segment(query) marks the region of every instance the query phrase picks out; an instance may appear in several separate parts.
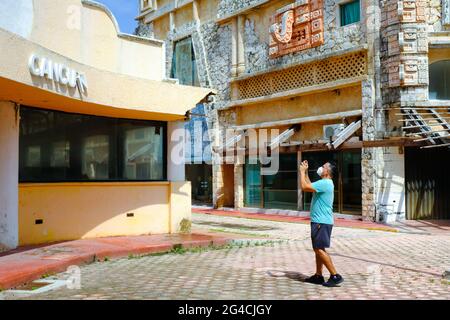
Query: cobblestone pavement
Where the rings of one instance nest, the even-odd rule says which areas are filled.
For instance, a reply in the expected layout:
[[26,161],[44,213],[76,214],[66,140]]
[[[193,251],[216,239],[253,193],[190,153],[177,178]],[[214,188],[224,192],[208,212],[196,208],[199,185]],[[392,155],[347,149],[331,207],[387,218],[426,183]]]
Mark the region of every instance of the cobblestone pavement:
[[[329,251],[339,272],[344,276],[345,280],[341,287],[331,288],[305,283],[300,280],[314,272],[314,255],[310,245],[309,225],[201,215],[194,215],[194,228],[198,229],[247,234],[268,240],[261,245],[254,245],[217,250],[121,259],[97,263],[81,267],[81,289],[62,288],[29,297],[25,299],[450,299],[450,284],[440,276],[450,267],[450,233],[424,234],[398,233],[342,228],[334,228],[333,233],[332,247]],[[54,278],[66,279],[67,275],[63,273]]]

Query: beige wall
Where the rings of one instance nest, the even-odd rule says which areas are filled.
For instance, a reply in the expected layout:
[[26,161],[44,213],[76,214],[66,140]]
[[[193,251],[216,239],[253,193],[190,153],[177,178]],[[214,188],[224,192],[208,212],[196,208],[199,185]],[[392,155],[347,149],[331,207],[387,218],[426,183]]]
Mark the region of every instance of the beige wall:
[[154,35],[156,39],[165,39],[170,30],[170,22],[169,15],[164,15],[164,16],[154,21]]
[[219,2],[219,0],[202,0],[200,1],[199,2],[199,17],[201,22],[204,23],[209,21],[214,20],[217,18],[217,9]]
[[190,224],[192,212],[191,211],[191,183],[183,181],[181,182],[171,182],[170,207],[171,212],[170,219],[170,225],[171,227],[170,232],[173,233],[186,232],[191,230],[183,229],[187,221]]
[[[210,90],[185,86],[181,86],[159,81],[149,80],[110,72],[77,62],[21,37],[0,28],[0,88],[0,100],[8,100],[23,104],[58,110],[106,116],[154,120],[178,120],[183,119],[186,112],[191,109],[210,92]],[[33,76],[28,69],[28,60],[33,53],[51,60],[57,63],[64,64],[70,68],[82,73],[86,76],[88,87],[87,93],[81,95],[77,88],[69,88],[44,78]]]
[[40,45],[78,62],[104,70],[148,79],[161,80],[163,76],[164,66],[164,53],[160,42],[127,37],[123,37],[118,29],[114,19],[102,8],[93,7],[89,5],[83,4],[81,0],[41,0],[37,1],[29,0],[2,0],[0,6],[0,28],[6,29]]
[[[170,183],[166,182],[146,183],[65,183],[43,184],[19,184],[19,244],[23,245],[74,239],[130,235],[161,234],[181,231],[180,223],[184,219],[191,220],[190,203],[190,182],[184,182]],[[35,224],[36,219],[42,219],[44,224]],[[127,217],[127,213],[134,213],[134,217]]]
[[193,20],[193,4],[189,4],[175,11],[175,24],[176,28],[179,28],[187,23],[192,22]]

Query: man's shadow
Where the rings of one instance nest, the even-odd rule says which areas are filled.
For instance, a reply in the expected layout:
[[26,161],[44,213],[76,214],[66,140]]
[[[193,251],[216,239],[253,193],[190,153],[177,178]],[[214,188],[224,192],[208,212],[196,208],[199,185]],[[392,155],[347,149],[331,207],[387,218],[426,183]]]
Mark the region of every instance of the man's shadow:
[[269,270],[268,269],[267,274],[273,277],[285,277],[290,279],[293,280],[301,282],[305,282],[305,281],[308,277],[308,276],[301,273],[292,271],[274,270]]

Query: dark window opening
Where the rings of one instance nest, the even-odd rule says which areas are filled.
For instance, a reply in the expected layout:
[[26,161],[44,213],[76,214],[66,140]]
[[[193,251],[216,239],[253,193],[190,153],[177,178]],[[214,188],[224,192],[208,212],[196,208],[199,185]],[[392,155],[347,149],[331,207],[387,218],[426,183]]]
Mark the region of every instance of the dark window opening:
[[433,63],[429,66],[429,99],[450,100],[450,60],[444,60]]
[[356,1],[352,1],[341,4],[339,10],[340,8],[340,22],[341,26],[343,26],[358,22],[360,21],[360,0],[354,0]]
[[20,116],[20,138],[19,142],[20,152],[19,159],[20,165],[19,176],[20,182],[53,182],[76,181],[159,181],[166,180],[166,139],[165,135],[166,123],[162,122],[121,119],[75,114],[25,107],[21,107]]

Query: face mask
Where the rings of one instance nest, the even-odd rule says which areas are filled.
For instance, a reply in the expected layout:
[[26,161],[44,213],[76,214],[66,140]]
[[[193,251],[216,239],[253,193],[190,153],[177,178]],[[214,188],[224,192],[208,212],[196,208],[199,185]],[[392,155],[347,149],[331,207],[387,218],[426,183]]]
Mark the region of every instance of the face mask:
[[323,173],[323,167],[319,167],[317,170],[317,174],[321,177]]

